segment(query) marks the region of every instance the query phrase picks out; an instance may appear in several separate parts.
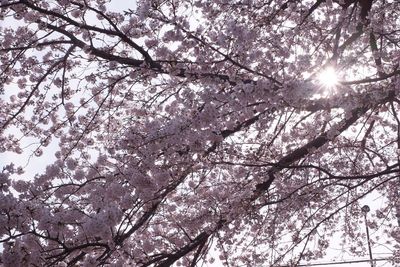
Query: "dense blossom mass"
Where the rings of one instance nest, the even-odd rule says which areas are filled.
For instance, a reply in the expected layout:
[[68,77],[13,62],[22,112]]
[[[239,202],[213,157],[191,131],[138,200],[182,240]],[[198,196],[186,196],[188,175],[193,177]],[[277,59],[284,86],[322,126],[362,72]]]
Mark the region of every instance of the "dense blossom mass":
[[[380,234],[371,237],[372,244],[382,243],[391,248],[393,265],[400,262],[400,160],[400,2],[396,0],[150,0],[127,1],[106,0],[0,0],[0,150],[2,154],[30,154],[31,158],[55,156],[42,173],[29,173],[17,164],[3,164],[0,177],[0,265],[5,266],[193,266],[214,262],[228,266],[264,266],[293,265],[323,258],[333,236],[354,256],[366,255],[364,215],[361,210],[365,199],[379,199],[380,205],[372,209],[367,219],[370,230]],[[323,81],[333,76],[338,80]]]

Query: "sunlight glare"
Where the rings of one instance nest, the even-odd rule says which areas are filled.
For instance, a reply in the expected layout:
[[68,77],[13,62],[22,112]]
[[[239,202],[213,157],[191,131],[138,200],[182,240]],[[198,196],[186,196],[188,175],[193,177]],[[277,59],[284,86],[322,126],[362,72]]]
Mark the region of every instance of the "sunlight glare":
[[334,88],[338,83],[338,78],[336,74],[335,70],[333,67],[329,67],[327,68],[319,74],[318,79],[321,85],[322,85],[327,88]]

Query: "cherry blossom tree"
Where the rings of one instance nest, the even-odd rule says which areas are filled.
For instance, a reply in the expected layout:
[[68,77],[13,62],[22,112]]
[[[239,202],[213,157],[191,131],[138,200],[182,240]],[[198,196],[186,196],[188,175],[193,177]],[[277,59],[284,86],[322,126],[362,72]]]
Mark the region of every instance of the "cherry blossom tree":
[[[393,246],[393,263],[400,260],[400,229],[396,221],[400,214],[400,113],[400,2],[395,0],[229,0],[142,0],[129,7],[123,7],[130,1],[92,0],[0,0],[0,58],[0,98],[1,152],[30,153],[35,157],[45,156],[49,145],[58,144],[54,162],[50,162],[43,173],[24,173],[24,169],[14,164],[3,166],[0,178],[0,219],[1,265],[9,266],[194,266],[212,262],[217,258],[226,266],[263,266],[292,265],[324,257],[333,235],[340,234],[341,240],[356,256],[367,252],[357,246],[365,241],[361,201],[371,195],[379,196],[382,204],[368,216],[368,226],[382,233],[381,237]],[[338,77],[331,78],[321,75],[326,69]],[[25,140],[35,140],[27,147],[22,145]]]

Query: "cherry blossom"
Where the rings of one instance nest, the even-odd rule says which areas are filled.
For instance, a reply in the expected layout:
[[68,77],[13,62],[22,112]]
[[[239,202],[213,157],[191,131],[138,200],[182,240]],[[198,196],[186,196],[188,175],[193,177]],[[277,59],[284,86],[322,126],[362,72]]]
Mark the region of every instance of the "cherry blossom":
[[[399,178],[400,124],[399,110],[400,72],[399,66],[400,2],[379,0],[311,1],[223,1],[169,1],[139,0],[135,5],[113,0],[40,1],[32,0],[2,0],[0,4],[0,16],[3,22],[0,28],[0,152],[2,156],[0,178],[0,266],[200,266],[205,263],[233,266],[269,266],[305,263],[325,257],[332,241],[339,235],[341,244],[354,256],[365,256],[366,250],[359,249],[365,241],[361,206],[378,195],[381,204],[368,213],[367,225],[377,233],[371,237],[371,242],[389,241],[395,265],[400,263],[400,182]],[[16,162],[7,163],[7,155],[29,156],[29,165],[44,159],[43,171],[31,172]]]

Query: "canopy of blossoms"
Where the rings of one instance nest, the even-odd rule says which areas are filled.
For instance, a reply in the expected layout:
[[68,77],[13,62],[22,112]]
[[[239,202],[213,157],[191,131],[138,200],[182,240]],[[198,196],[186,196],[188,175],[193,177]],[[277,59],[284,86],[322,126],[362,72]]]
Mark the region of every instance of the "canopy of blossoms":
[[[393,250],[393,263],[400,262],[400,229],[396,219],[400,216],[400,113],[400,2],[395,0],[212,0],[138,0],[135,4],[114,0],[0,0],[0,153],[30,154],[32,158],[56,155],[42,173],[29,173],[16,164],[3,164],[0,179],[0,265],[10,266],[194,266],[218,261],[227,266],[273,266],[303,262],[323,258],[334,233],[355,257],[365,254],[364,216],[359,202],[371,195],[378,196],[382,204],[368,214],[368,224]],[[379,242],[376,235],[371,242]]]

